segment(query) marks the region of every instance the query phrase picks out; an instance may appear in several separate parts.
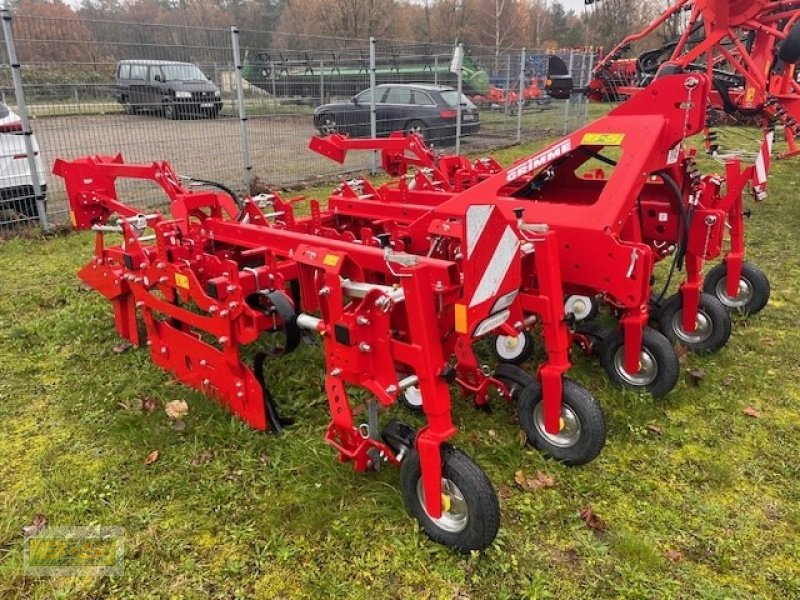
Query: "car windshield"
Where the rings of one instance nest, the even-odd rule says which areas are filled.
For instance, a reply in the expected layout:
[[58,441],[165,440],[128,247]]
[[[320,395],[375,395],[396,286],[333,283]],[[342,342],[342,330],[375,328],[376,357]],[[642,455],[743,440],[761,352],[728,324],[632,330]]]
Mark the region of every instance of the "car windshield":
[[197,66],[188,64],[184,65],[174,64],[176,65],[163,65],[162,69],[166,81],[207,81],[206,77],[203,73]]
[[[440,92],[441,97],[444,102],[449,106],[454,108],[458,106],[458,94],[457,90],[446,90]],[[461,94],[461,100],[462,106],[465,106],[467,108],[475,108],[474,104],[463,94]]]

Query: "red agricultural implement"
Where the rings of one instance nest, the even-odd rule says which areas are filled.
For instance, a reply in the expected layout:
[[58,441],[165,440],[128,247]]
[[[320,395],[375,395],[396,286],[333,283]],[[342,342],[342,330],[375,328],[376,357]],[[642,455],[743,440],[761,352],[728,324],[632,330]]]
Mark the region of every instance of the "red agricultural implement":
[[[761,272],[743,262],[744,251],[742,195],[755,167],[742,167],[739,160],[728,160],[725,177],[700,175],[690,150],[683,147],[684,138],[702,130],[708,89],[704,75],[668,76],[599,120],[504,170],[492,158],[471,162],[460,156],[435,157],[417,138],[392,137],[379,140],[355,140],[337,136],[312,139],[311,149],[340,162],[351,149],[381,150],[384,168],[398,180],[377,188],[366,181],[344,182],[329,200],[329,207],[342,219],[381,218],[393,228],[391,234],[414,252],[426,251],[430,240],[413,234],[432,207],[442,208],[467,198],[492,198],[495,204],[517,212],[527,221],[544,223],[558,233],[561,273],[566,294],[565,311],[576,324],[573,339],[598,352],[605,369],[616,384],[648,390],[657,395],[667,393],[677,381],[677,358],[667,339],[646,324],[654,316],[665,336],[700,352],[716,351],[728,341],[731,324],[724,303],[756,312],[765,305],[770,286]],[[520,291],[521,317],[514,322],[518,330],[498,337],[495,352],[501,360],[519,364],[531,356],[531,338],[522,330],[535,321],[524,308],[525,288]],[[609,334],[588,321],[596,312],[596,297],[602,297],[620,319],[621,329]],[[720,255],[726,220],[731,227],[732,248],[724,264],[712,271],[703,291],[702,265]],[[660,295],[650,292],[654,263],[670,257],[674,260],[668,280]],[[686,277],[678,294],[662,301],[676,267],[686,267]],[[613,168],[608,175],[600,167]]]
[[[344,221],[331,206],[324,210],[312,200],[310,217],[296,217],[291,203],[276,196],[247,199],[239,205],[234,193],[189,190],[167,164],[126,165],[119,156],[56,161],[54,172],[65,179],[74,227],[96,231],[95,258],[80,271],[80,278],[111,301],[119,334],[139,346],[141,320],[153,361],[185,383],[212,396],[256,429],[280,432],[283,426],[264,378],[266,354],[258,353],[251,368],[241,350],[271,330],[285,332],[285,353],[297,347],[302,329],[317,332],[322,336],[325,358],[325,385],[332,419],[325,438],[338,451],[340,459],[363,471],[386,462],[402,464],[401,483],[408,508],[432,539],[464,551],[486,548],[495,537],[499,520],[497,498],[482,470],[463,453],[446,442],[456,431],[450,416],[450,384],[455,384],[478,405],[485,405],[491,388],[510,398],[510,389],[479,366],[472,350],[473,341],[511,328],[525,279],[525,307],[542,325],[547,355],[537,381],[522,378],[520,404],[527,407],[526,431],[534,444],[566,463],[577,464],[593,459],[604,445],[606,427],[597,402],[586,390],[562,377],[568,368],[569,333],[564,311],[556,234],[541,223],[530,223],[515,211],[485,201],[466,200],[430,209],[413,237],[430,239],[426,252],[411,253],[383,217]],[[170,216],[143,213],[119,200],[115,183],[121,178],[145,179],[158,183],[170,200]],[[417,391],[427,423],[419,432],[392,420],[380,432],[377,411],[410,390]],[[356,424],[347,389],[357,387],[369,394],[366,423]],[[504,369],[506,382],[521,379],[513,369]],[[122,235],[122,242],[107,244],[108,234]]]
[[[706,73],[713,85],[709,92],[713,107],[740,118],[758,116],[780,121],[788,146],[786,156],[798,154],[795,138],[800,132],[800,85],[797,81],[796,63],[800,60],[800,0],[679,0],[641,31],[624,38],[596,67],[589,88],[590,97],[597,100],[626,98],[650,84],[659,72],[693,71]],[[682,35],[664,46],[643,53],[635,60],[620,58],[637,42],[653,34],[666,23],[676,21],[683,22]]]
[[[324,207],[311,200],[307,217],[295,213],[295,202],[271,193],[242,201],[230,190],[193,190],[164,163],[128,166],[119,156],[58,160],[53,171],[65,179],[74,227],[96,232],[95,256],[79,273],[83,280],[113,303],[117,332],[136,346],[145,341],[155,362],[183,382],[215,398],[256,429],[280,432],[284,427],[266,382],[267,353],[257,352],[251,366],[246,357],[264,344],[263,334],[278,331],[285,335],[284,353],[294,350],[308,330],[321,335],[325,361],[325,386],[331,417],[325,439],[360,472],[387,462],[399,466],[405,504],[431,538],[462,551],[486,548],[498,533],[499,513],[496,495],[484,473],[468,456],[448,443],[456,430],[451,417],[451,385],[483,407],[492,389],[517,401],[518,418],[531,444],[567,464],[584,464],[598,455],[605,441],[605,423],[598,402],[583,388],[567,379],[570,341],[597,346],[606,371],[619,384],[666,394],[678,378],[677,356],[667,338],[648,327],[654,262],[673,255],[686,264],[687,276],[677,296],[660,306],[660,320],[669,336],[699,350],[717,350],[730,335],[730,318],[714,296],[701,293],[702,261],[719,255],[725,220],[741,218],[741,192],[752,174],[732,160],[724,194],[720,178],[697,176],[684,139],[702,130],[710,83],[703,73],[665,76],[607,116],[504,170],[495,160],[436,156],[415,136],[356,141],[338,136],[312,139],[312,148],[340,161],[350,149],[381,149],[384,169],[397,180],[378,188],[365,180],[344,182]],[[515,363],[530,349],[528,329],[540,327],[546,357],[533,377],[513,365],[502,365],[492,374],[477,359],[472,346],[483,338],[496,337],[499,356]],[[169,214],[143,214],[117,197],[117,179],[153,180],[169,197]],[[601,336],[577,322],[599,295],[621,319],[618,330]],[[401,400],[421,408],[427,423],[418,431],[396,420],[379,427],[379,410]],[[352,404],[354,387],[368,395],[365,423],[357,423]],[[728,262],[742,259],[739,251]]]

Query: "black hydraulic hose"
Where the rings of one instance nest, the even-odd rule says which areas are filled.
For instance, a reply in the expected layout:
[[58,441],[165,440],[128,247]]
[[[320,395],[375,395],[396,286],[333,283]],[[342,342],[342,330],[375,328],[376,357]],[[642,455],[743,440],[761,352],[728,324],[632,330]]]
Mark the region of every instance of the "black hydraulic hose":
[[683,194],[681,189],[673,178],[666,171],[658,171],[652,174],[661,178],[670,189],[674,192],[676,200],[681,217],[681,234],[675,254],[664,286],[657,298],[656,303],[660,303],[669,288],[675,271],[681,269],[685,255],[686,247],[688,243],[689,229],[691,214],[688,214],[683,204]]
[[194,178],[190,177],[189,180],[193,182],[218,189],[230,196],[236,205],[239,211],[234,220],[238,222],[243,219],[245,214],[244,209],[244,204],[237,194],[230,188],[223,184],[214,181]]

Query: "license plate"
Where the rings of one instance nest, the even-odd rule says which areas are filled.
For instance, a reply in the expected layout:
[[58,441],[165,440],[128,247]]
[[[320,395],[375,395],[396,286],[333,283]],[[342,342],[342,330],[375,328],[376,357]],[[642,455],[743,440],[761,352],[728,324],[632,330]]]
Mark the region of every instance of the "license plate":
[[464,114],[463,116],[463,120],[466,121],[474,121],[477,119],[477,115],[471,114]]
[[202,108],[213,108],[214,104],[212,103],[201,103],[200,106]]

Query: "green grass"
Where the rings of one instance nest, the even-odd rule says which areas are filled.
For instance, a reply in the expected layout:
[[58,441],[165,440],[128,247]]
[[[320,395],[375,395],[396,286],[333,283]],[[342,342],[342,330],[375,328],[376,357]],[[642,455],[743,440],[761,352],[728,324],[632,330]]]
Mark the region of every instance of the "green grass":
[[[800,293],[800,253],[794,243],[800,224],[800,206],[794,194],[800,179],[794,162],[774,162],[770,200],[753,208],[748,238],[750,260],[767,271],[773,284],[772,301],[761,315],[737,322],[729,346],[712,357],[687,356],[681,368],[705,372],[697,386],[685,372],[675,392],[658,401],[612,388],[594,361],[578,356],[571,375],[595,393],[606,410],[610,439],[600,458],[583,468],[565,468],[520,445],[512,410],[498,401],[492,414],[477,413],[464,402],[456,402],[457,443],[480,463],[501,495],[502,525],[497,541],[485,554],[462,557],[428,541],[403,509],[396,470],[361,475],[338,463],[322,437],[329,416],[323,392],[323,359],[318,348],[306,347],[271,364],[268,379],[282,411],[298,421],[280,438],[251,431],[208,399],[178,383],[152,365],[146,348],[114,354],[115,335],[108,303],[94,293],[80,291],[75,272],[91,255],[93,238],[84,234],[45,239],[21,238],[0,243],[0,598],[225,598],[248,597],[313,598],[797,598],[800,594],[800,484],[797,467],[800,378],[797,298]],[[20,531],[38,512],[46,515],[51,525],[105,525],[125,528],[126,551],[124,575],[112,578],[31,578],[23,575],[23,541]],[[520,469],[532,477],[540,469],[555,478],[554,488],[524,492],[514,485],[514,472]],[[171,428],[162,406],[172,400],[187,400],[190,409],[183,432]],[[587,505],[607,524],[604,532],[590,530],[578,514]],[[125,407],[144,397],[157,399],[160,408],[151,413]],[[531,150],[530,146],[498,152],[503,163]],[[149,467],[142,463],[151,450],[159,450],[160,460]],[[748,405],[760,411],[759,419],[742,414]]]

